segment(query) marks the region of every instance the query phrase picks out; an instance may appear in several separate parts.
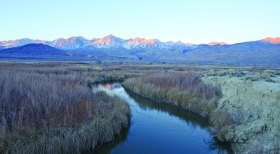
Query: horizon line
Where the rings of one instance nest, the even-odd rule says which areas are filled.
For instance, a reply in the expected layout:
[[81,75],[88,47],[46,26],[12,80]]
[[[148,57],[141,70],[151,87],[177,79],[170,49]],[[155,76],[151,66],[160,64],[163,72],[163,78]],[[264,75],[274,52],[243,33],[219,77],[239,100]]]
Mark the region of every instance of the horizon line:
[[17,40],[28,39],[38,41],[54,41],[60,39],[64,39],[66,40],[72,38],[76,38],[81,37],[87,40],[101,39],[106,37],[111,36],[122,39],[123,40],[127,40],[140,38],[148,40],[157,40],[164,43],[172,42],[177,43],[175,42],[180,42],[186,44],[194,44],[192,45],[199,44],[224,44],[226,45],[235,44],[247,42],[261,41],[264,40],[275,39],[280,40],[280,36],[273,37],[269,36],[261,39],[257,39],[253,40],[243,41],[231,43],[229,43],[225,41],[218,41],[214,40],[207,43],[197,43],[185,42],[178,39],[177,41],[171,40],[167,41],[163,41],[157,38],[153,37],[144,37],[136,36],[138,37],[123,38],[112,34],[108,34],[102,37],[94,37],[90,39],[86,37],[79,35],[75,35],[68,37],[61,37],[54,39],[42,39],[27,37],[13,39],[5,40],[0,40],[0,42],[16,41]]

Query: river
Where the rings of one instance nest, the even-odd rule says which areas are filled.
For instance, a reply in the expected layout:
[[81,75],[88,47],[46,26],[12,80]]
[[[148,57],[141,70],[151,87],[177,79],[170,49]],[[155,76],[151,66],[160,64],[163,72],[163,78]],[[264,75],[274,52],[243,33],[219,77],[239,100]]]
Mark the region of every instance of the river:
[[117,135],[113,141],[103,145],[96,151],[93,153],[102,154],[110,153],[113,154],[180,154],[193,153],[197,154],[201,153],[205,154],[210,153],[231,153],[230,148],[228,144],[217,141],[209,131],[209,123],[206,119],[194,113],[179,108],[174,105],[150,101],[128,92],[119,84],[115,83],[113,84],[102,84],[93,86],[93,92],[103,91],[112,96],[117,96],[126,101],[130,105],[132,116],[130,126],[119,135]]

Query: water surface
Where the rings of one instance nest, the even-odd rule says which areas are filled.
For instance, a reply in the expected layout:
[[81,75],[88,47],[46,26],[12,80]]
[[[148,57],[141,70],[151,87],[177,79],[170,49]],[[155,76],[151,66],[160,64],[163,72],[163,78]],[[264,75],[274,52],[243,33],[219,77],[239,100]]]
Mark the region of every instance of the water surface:
[[209,125],[206,119],[198,115],[179,108],[169,104],[154,102],[144,99],[136,95],[126,92],[126,90],[118,84],[107,84],[97,85],[93,87],[93,92],[104,91],[111,96],[115,95],[128,102],[131,109],[132,114],[130,127],[119,135],[115,137],[114,141],[103,145],[96,153],[101,154],[107,153],[116,154],[168,154],[203,153],[228,153],[230,152],[228,144],[221,143],[214,139],[208,129]]

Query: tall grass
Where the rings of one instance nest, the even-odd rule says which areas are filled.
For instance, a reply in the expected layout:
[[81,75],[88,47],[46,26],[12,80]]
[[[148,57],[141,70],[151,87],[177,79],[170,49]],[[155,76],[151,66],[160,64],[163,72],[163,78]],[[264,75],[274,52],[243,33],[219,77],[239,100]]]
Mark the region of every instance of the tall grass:
[[130,113],[128,105],[121,100],[115,97],[110,97],[103,93],[93,94],[88,84],[88,80],[94,78],[90,71],[80,71],[75,70],[69,71],[68,68],[63,68],[47,66],[40,68],[36,65],[27,65],[23,67],[18,65],[1,65],[0,74],[0,153],[80,153],[84,150],[93,149],[105,142],[112,140],[115,134],[119,133],[122,127],[128,126],[129,114]]
[[124,82],[124,86],[128,89],[138,94],[158,100],[169,102],[200,114],[204,116],[208,116],[212,112],[216,106],[217,101],[221,95],[221,91],[220,88],[215,86],[206,84],[201,80],[201,76],[199,74],[192,72],[188,72],[182,73],[174,72],[170,73],[162,72],[160,73],[154,73],[147,75],[142,76],[138,78],[129,79]]

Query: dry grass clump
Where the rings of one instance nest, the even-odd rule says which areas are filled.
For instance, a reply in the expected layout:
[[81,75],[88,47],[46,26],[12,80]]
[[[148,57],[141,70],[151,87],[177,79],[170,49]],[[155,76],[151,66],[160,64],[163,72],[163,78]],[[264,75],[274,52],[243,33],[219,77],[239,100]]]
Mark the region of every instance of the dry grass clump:
[[234,121],[231,114],[229,112],[222,110],[215,110],[211,115],[210,119],[211,123],[215,129],[215,134],[217,138],[221,141],[227,141],[224,136],[232,127],[234,123]]
[[122,127],[128,126],[129,109],[128,105],[121,100],[115,97],[110,97],[103,93],[93,94],[90,87],[87,86],[87,76],[83,73],[75,71],[70,72],[62,68],[65,72],[57,68],[45,67],[41,69],[27,65],[26,70],[20,67],[1,67],[0,74],[0,153],[80,153],[84,150],[93,149],[105,142],[112,140],[115,134],[119,133]]
[[131,90],[136,93],[155,99],[172,103],[176,105],[179,105],[187,109],[191,110],[200,114],[207,117],[216,106],[216,103],[220,96],[221,96],[221,92],[220,88],[215,86],[206,84],[201,80],[201,76],[198,74],[193,72],[189,72],[183,73],[174,72],[172,73],[155,73],[143,76],[137,78],[129,79],[125,81],[124,85],[127,89]]

